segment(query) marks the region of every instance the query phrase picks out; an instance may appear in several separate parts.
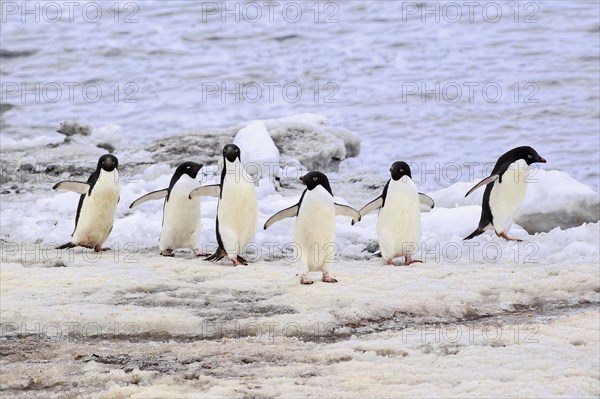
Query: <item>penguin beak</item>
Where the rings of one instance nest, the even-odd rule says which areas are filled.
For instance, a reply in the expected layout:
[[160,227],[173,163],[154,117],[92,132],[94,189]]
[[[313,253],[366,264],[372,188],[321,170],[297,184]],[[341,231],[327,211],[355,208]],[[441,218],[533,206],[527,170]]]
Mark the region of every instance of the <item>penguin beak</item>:
[[540,158],[536,161],[542,163],[546,163],[547,161],[542,157],[538,157]]
[[304,182],[304,176],[300,176],[299,179],[300,181]]

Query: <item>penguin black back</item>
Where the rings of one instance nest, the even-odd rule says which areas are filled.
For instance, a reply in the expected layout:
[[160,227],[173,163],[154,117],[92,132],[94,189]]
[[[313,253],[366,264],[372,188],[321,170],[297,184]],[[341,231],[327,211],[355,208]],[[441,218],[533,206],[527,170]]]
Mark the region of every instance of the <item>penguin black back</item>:
[[168,189],[168,193],[166,198],[168,202],[170,193],[174,186],[180,178],[184,175],[188,175],[190,178],[195,179],[203,165],[191,161],[187,161],[178,166],[171,179]]
[[508,151],[499,157],[493,169],[491,174],[500,174],[500,183],[501,181],[502,175],[506,172],[510,165],[515,162],[522,159],[529,165],[538,162],[544,163],[547,161],[539,155],[532,147],[528,146],[520,146],[522,147],[517,147]]

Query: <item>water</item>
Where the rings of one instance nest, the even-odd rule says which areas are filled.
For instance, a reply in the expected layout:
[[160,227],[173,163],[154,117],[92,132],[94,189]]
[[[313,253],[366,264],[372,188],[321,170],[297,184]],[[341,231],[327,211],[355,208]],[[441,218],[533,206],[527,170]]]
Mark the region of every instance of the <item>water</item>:
[[[2,135],[13,138],[53,134],[62,120],[76,120],[97,126],[119,124],[127,138],[140,142],[183,131],[230,126],[248,120],[308,112],[326,115],[333,123],[360,133],[363,140],[362,156],[346,164],[351,168],[367,167],[382,175],[397,158],[424,164],[422,168],[438,172],[416,176],[430,190],[448,185],[445,166],[455,161],[462,168],[459,180],[467,180],[463,162],[493,162],[501,153],[517,145],[530,144],[550,162],[544,167],[562,170],[597,190],[599,185],[599,88],[600,60],[598,3],[594,1],[501,2],[481,3],[471,13],[460,1],[459,10],[444,3],[429,3],[418,8],[413,2],[287,2],[275,7],[271,16],[264,3],[209,3],[148,1],[135,4],[122,2],[117,13],[112,2],[101,3],[102,15],[95,24],[97,3],[77,3],[70,22],[68,8],[59,1],[61,17],[46,3],[27,3],[32,13],[22,15],[21,3],[4,2],[1,40],[2,114]],[[458,10],[462,14],[460,22],[452,23]],[[32,92],[21,93],[22,83]],[[213,93],[224,85],[228,92]],[[215,5],[233,11],[214,10]],[[297,19],[297,4],[303,12]]]

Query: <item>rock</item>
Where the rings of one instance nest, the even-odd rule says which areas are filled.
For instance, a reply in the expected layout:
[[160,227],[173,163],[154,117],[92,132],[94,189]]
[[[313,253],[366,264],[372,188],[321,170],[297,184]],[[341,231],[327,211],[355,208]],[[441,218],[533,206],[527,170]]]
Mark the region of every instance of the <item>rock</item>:
[[19,170],[22,171],[30,172],[34,171],[35,168],[34,165],[33,165],[29,163],[24,163],[20,165]]
[[167,137],[155,140],[149,143],[144,149],[151,153],[153,162],[163,162],[175,167],[188,160],[200,163],[206,165],[212,163],[216,163],[222,156],[223,147],[227,144],[233,142],[233,131],[229,132],[220,132],[192,133]]
[[[298,160],[304,168],[311,170],[320,170],[326,172],[337,171],[339,166],[340,162],[350,157],[357,157],[360,152],[360,138],[357,134],[345,129],[330,126],[326,118],[318,115],[304,114],[291,117],[263,121],[281,155],[281,165]],[[222,155],[223,146],[234,141],[237,132],[256,121],[251,121],[230,128],[217,131],[208,131],[182,134],[154,140],[146,146],[145,150],[151,153],[154,162],[167,162],[174,167],[185,161],[189,160],[201,163],[205,165],[218,162]]]
[[108,143],[101,143],[96,145],[98,146],[96,147],[104,149],[110,153],[112,153],[115,151],[115,147],[112,144]]
[[88,125],[82,124],[75,121],[65,121],[61,123],[59,128],[56,132],[63,134],[68,137],[72,136],[77,135],[89,136],[92,131],[92,127]]

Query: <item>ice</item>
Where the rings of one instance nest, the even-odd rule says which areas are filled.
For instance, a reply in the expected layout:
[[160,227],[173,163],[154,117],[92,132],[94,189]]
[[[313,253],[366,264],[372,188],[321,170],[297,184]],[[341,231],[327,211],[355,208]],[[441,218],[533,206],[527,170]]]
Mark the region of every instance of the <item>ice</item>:
[[259,179],[266,179],[274,184],[276,178],[280,179],[280,156],[279,151],[275,145],[263,121],[256,121],[239,130],[234,139],[233,143],[239,146],[241,151],[242,166],[254,177]]

